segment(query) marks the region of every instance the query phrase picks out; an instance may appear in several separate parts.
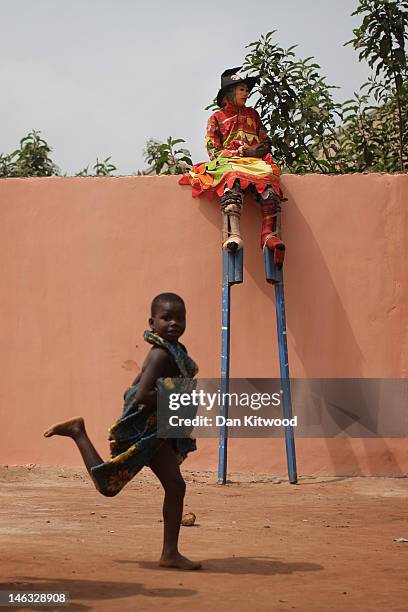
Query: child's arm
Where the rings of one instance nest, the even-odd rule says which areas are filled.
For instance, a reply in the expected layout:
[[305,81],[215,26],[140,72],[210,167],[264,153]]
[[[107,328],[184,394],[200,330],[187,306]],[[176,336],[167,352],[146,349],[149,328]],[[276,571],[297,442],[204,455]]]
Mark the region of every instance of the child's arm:
[[137,391],[134,399],[138,403],[144,404],[149,407],[155,408],[157,404],[157,396],[156,383],[157,379],[163,377],[168,366],[170,358],[167,352],[164,349],[156,348],[150,351],[146,359],[141,373]]

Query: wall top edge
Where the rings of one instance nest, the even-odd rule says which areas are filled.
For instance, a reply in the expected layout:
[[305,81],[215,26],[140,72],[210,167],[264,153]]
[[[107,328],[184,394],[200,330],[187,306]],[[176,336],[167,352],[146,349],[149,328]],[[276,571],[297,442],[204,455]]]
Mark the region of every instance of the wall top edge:
[[[113,176],[90,176],[86,177],[66,176],[34,177],[0,177],[0,183],[11,182],[15,183],[23,181],[25,182],[32,181],[38,182],[43,181],[78,181],[87,182],[117,181],[122,179],[141,180],[160,180],[178,181],[181,175],[153,175],[145,176],[123,175]],[[392,178],[400,177],[404,177],[408,178],[408,173],[403,173],[399,172],[393,173],[384,173],[386,172],[376,173],[365,172],[363,173],[334,174],[306,173],[308,174],[292,174],[286,173],[282,174],[282,180],[290,179],[294,178],[299,179],[314,179],[318,178],[323,180],[336,179],[348,180],[352,178],[369,177],[388,177]]]

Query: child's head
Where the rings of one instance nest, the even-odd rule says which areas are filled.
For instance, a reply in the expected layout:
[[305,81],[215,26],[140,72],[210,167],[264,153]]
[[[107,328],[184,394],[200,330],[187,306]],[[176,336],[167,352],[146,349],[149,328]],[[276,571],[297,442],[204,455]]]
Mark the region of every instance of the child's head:
[[186,311],[184,302],[182,298],[176,294],[172,293],[163,293],[156,296],[153,300],[151,306],[151,316],[148,321],[152,331],[156,333],[164,339],[170,342],[177,342],[179,337],[184,333],[186,325]]
[[244,107],[250,92],[248,85],[244,82],[239,83],[239,84],[228,87],[223,97],[223,101],[227,100],[233,104],[239,107]]

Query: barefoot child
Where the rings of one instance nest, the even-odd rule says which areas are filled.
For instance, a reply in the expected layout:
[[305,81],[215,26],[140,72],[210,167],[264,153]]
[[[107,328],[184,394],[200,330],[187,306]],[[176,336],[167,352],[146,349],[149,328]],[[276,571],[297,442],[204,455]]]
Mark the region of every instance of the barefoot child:
[[105,496],[114,496],[145,466],[149,466],[160,481],[165,491],[163,508],[164,528],[164,544],[159,566],[192,570],[201,568],[200,564],[192,562],[178,552],[178,540],[185,490],[185,485],[179,466],[188,453],[196,449],[195,441],[189,438],[165,440],[157,438],[157,393],[156,386],[158,379],[179,377],[193,378],[199,369],[188,355],[184,346],[177,341],[185,331],[186,315],[184,302],[177,294],[163,293],[154,298],[151,308],[150,331],[145,331],[144,338],[152,347],[146,358],[141,371],[125,394],[124,410],[122,416],[110,430],[111,459],[104,462],[95,449],[86,432],[83,418],[79,417],[55,425],[45,432],[45,437],[56,435],[71,437],[78,447],[86,467],[98,491]]

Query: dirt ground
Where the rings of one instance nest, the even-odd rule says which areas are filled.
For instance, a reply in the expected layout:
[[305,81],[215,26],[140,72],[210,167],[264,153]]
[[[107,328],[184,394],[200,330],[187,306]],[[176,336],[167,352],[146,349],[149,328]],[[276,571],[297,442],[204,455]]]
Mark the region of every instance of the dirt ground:
[[397,542],[397,538],[408,538],[408,480],[379,478],[301,478],[297,486],[269,476],[233,474],[229,484],[221,486],[216,483],[216,474],[207,472],[184,472],[187,482],[186,510],[198,515],[195,527],[181,527],[181,551],[193,559],[203,561],[204,569],[196,573],[157,568],[162,538],[161,506],[162,492],[154,477],[146,469],[115,498],[105,498],[96,493],[84,472],[78,469],[29,466],[1,466],[0,471],[0,539],[1,545],[0,590],[68,591],[71,598],[70,610],[132,611],[162,609],[167,610],[302,611],[406,611],[408,607],[408,542]]

